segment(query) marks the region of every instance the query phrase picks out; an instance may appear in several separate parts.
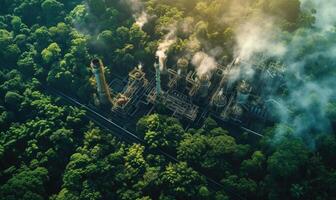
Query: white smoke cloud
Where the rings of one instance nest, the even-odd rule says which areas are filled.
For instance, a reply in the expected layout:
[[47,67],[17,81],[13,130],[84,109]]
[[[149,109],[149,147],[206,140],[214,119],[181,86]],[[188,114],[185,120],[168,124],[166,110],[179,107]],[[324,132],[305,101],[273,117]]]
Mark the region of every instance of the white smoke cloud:
[[169,30],[168,34],[165,35],[163,39],[159,44],[156,54],[157,58],[158,56],[160,66],[160,70],[164,70],[165,66],[165,64],[167,57],[167,52],[171,46],[175,43],[177,38],[176,37],[176,28],[173,27],[175,26],[171,26],[170,30]]
[[247,21],[243,22],[235,27],[235,39],[234,56],[236,64],[235,67],[230,70],[229,74],[229,82],[233,83],[239,79],[248,79],[252,78],[255,74],[255,67],[257,63],[262,63],[263,58],[272,57],[283,57],[287,51],[287,47],[282,40],[279,33],[281,32],[279,28],[275,24],[275,20],[271,17],[258,13],[257,15],[253,15]]
[[184,18],[179,22],[178,27],[179,25],[179,30],[184,34],[189,35],[193,34],[195,28],[194,24],[195,22],[194,18],[190,17],[185,17],[187,18]]
[[[313,37],[318,37],[323,35],[321,31],[325,32],[324,26],[319,30],[305,30],[306,34],[295,36],[290,42],[288,47],[289,49],[287,59],[283,59],[287,67],[286,76],[291,75],[294,77],[286,79],[286,88],[288,88],[288,95],[284,96],[277,96],[281,101],[283,105],[289,106],[293,113],[280,113],[279,116],[282,122],[290,125],[294,130],[297,135],[307,138],[310,132],[325,133],[330,131],[330,122],[327,116],[327,106],[332,101],[333,97],[336,93],[335,82],[336,81],[333,75],[329,73],[329,69],[320,75],[315,74],[319,72],[319,68],[324,67],[328,68],[331,66],[324,66],[323,61],[327,65],[335,66],[335,62],[336,56],[328,53],[330,51],[335,48],[335,44],[329,46],[324,45],[320,48],[314,45],[318,45],[321,41],[318,39],[314,41],[308,38]],[[308,42],[312,42],[314,46],[309,47]],[[279,129],[278,131],[281,136],[283,130]],[[311,72],[310,65],[314,72]],[[331,34],[335,37],[336,33]],[[301,52],[305,50],[305,54]],[[312,140],[312,145],[314,145]]]
[[198,76],[201,77],[204,75],[208,75],[210,76],[214,69],[215,70],[217,67],[217,63],[215,59],[207,54],[203,52],[198,52],[193,56],[192,60],[192,64],[196,67],[196,71]]
[[136,24],[141,28],[148,22],[150,17],[147,12],[146,13],[145,7],[142,1],[140,0],[122,0],[122,2],[128,6],[131,10],[133,13],[133,17],[135,20],[135,24]]
[[315,16],[316,20],[315,26],[320,29],[325,30],[329,30],[335,27],[336,21],[335,15],[336,1],[332,0],[318,1],[320,0],[301,0],[301,7],[304,9],[312,9],[316,10]]
[[[335,52],[336,46],[335,40],[336,34],[335,28],[336,22],[336,1],[328,1],[302,0],[302,9],[316,9],[315,15],[316,21],[313,28],[300,29],[292,33],[287,34],[279,29],[273,19],[269,17],[264,17],[250,20],[246,23],[236,29],[236,45],[235,55],[242,60],[241,64],[233,71],[234,77],[246,75],[246,71],[251,70],[250,75],[253,75],[254,68],[247,63],[257,63],[256,57],[261,54],[266,57],[280,60],[285,66],[284,82],[286,90],[285,94],[280,94],[272,93],[268,94],[268,98],[277,104],[275,111],[281,123],[290,126],[295,134],[304,138],[314,146],[314,140],[312,134],[317,133],[325,133],[330,131],[330,122],[327,116],[327,105],[332,101],[336,93],[336,89],[335,85],[336,81],[334,77],[336,62],[336,56]],[[280,138],[285,131],[282,126],[278,126],[276,138]]]
[[250,60],[255,54],[260,53],[264,54],[271,57],[276,56],[283,56],[286,51],[286,46],[277,38],[279,35],[279,28],[274,25],[274,21],[270,19],[267,20],[261,19],[265,16],[260,16],[252,19],[238,27],[236,33],[236,40],[235,57],[238,57],[243,60]]
[[149,15],[144,11],[143,10],[139,16],[135,16],[135,17],[136,22],[135,22],[140,28],[144,28],[142,27],[147,23],[149,19]]

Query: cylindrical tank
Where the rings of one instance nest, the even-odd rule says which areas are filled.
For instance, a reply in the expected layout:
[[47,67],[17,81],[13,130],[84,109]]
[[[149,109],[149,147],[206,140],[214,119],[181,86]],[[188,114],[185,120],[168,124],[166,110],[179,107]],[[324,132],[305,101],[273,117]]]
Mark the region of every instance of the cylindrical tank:
[[200,97],[204,98],[207,97],[211,82],[210,81],[210,77],[207,75],[202,75],[200,78],[199,83],[200,81],[200,85],[199,92]]
[[251,88],[250,88],[249,84],[246,83],[246,81],[242,81],[237,87],[237,102],[241,104],[245,104],[247,101],[249,97]]
[[182,76],[186,76],[188,72],[188,68],[189,62],[186,58],[180,58],[179,60],[178,58],[177,65],[178,71],[181,73],[178,75]]
[[110,102],[112,102],[111,97],[111,95],[105,79],[104,69],[102,61],[99,59],[96,58],[91,61],[91,65],[92,71],[94,75],[96,82],[97,90],[99,98],[100,104],[107,104]]

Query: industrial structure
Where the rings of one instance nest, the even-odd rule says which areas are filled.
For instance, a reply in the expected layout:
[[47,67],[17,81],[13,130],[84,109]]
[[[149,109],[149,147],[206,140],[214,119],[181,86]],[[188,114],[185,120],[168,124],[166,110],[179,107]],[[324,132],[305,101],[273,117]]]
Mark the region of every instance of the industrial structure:
[[112,101],[111,93],[110,89],[107,84],[105,79],[105,75],[104,68],[102,61],[98,59],[93,59],[91,62],[91,66],[93,74],[95,78],[95,82],[97,87],[97,92],[99,97],[98,102],[98,104],[102,105],[106,105],[111,103]]
[[[233,79],[232,75],[238,67],[245,63],[239,59],[235,59],[227,66],[218,65],[216,70],[212,73],[199,76],[195,70],[189,66],[189,60],[182,58],[178,60],[175,66],[168,67],[165,60],[160,60],[159,64],[155,63],[153,67],[145,72],[142,67],[135,67],[129,74],[124,89],[120,92],[114,94],[111,98],[111,92],[105,81],[103,65],[99,59],[94,59],[91,64],[96,81],[97,90],[100,102],[105,104],[110,103],[112,112],[117,113],[122,116],[133,116],[138,112],[148,109],[145,113],[150,113],[158,106],[163,107],[170,112],[172,116],[186,120],[190,122],[197,122],[210,115],[224,121],[231,121],[248,126],[251,120],[256,119],[266,122],[272,120],[268,107],[271,101],[265,97],[260,93],[260,88],[267,83],[260,80],[256,81],[242,77]],[[280,80],[276,74],[271,74],[265,70],[260,70],[260,76],[263,76],[263,80],[273,79]],[[273,82],[280,84],[278,80]],[[260,65],[255,68],[260,69]]]

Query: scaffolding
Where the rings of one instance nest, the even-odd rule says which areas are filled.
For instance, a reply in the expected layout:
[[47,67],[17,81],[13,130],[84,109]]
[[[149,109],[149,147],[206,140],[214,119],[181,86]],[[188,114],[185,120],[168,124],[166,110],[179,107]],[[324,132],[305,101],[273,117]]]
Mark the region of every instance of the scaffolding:
[[169,80],[168,84],[168,88],[173,89],[177,87],[178,81],[180,77],[180,76],[176,71],[172,69],[168,69]]
[[191,100],[185,95],[175,90],[169,91],[165,93],[162,94],[162,98],[158,99],[157,96],[155,89],[153,88],[149,94],[148,93],[147,99],[150,103],[155,104],[159,102],[172,112],[174,117],[181,118],[185,118],[191,121],[195,121],[197,117],[199,110],[199,106],[193,104]]
[[187,96],[186,96],[182,94],[177,91],[172,91],[171,93],[167,93],[167,94],[164,99],[164,105],[166,105],[168,109],[172,111],[174,117],[184,117],[192,121],[194,121],[197,117],[199,111],[199,107],[195,105],[190,101],[186,100],[188,99]]
[[191,97],[195,96],[200,87],[200,84],[197,78],[197,75],[195,71],[194,72],[190,71],[192,72],[189,72],[186,78],[187,85],[186,87],[189,92],[190,93],[188,93],[190,97]]
[[218,88],[218,89],[215,93],[211,99],[210,104],[214,109],[216,112],[220,112],[224,109],[228,102],[227,96],[224,94],[223,89]]
[[119,113],[124,114],[132,115],[137,111],[138,107],[138,102],[142,99],[146,92],[146,89],[148,85],[148,81],[145,76],[145,74],[142,70],[141,68],[135,68],[129,73],[128,78],[129,76],[128,82],[124,89],[122,93],[117,94],[113,101],[113,106],[112,110]]
[[[186,119],[191,122],[196,123],[205,118],[207,115],[212,114],[225,121],[232,120],[240,123],[249,118],[266,120],[268,116],[268,111],[262,96],[258,92],[258,83],[253,85],[253,89],[249,84],[254,80],[245,81],[244,78],[231,77],[235,73],[240,73],[237,68],[241,65],[248,65],[242,60],[237,58],[227,65],[217,65],[216,71],[210,76],[198,76],[195,70],[188,71],[189,67],[189,63],[187,59],[180,59],[176,66],[172,67],[167,67],[165,62],[161,62],[164,71],[161,71],[160,65],[155,63],[154,69],[147,71],[150,82],[146,79],[146,74],[141,67],[133,69],[123,81],[118,92],[113,93],[112,107],[112,111],[126,116],[142,116],[141,113],[150,113],[157,105],[161,105],[171,112],[174,117]],[[103,96],[106,89],[102,83],[98,90],[103,91],[101,96]],[[96,76],[102,80],[100,74],[96,72]],[[261,73],[268,73],[268,71],[261,71]]]

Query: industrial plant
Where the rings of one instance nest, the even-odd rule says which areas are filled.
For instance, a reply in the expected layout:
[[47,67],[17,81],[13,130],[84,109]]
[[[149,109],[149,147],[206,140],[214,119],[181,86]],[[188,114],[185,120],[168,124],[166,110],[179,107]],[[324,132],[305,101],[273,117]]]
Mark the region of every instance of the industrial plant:
[[270,73],[266,70],[259,70],[263,67],[257,66],[253,66],[260,71],[259,74],[260,80],[256,80],[244,79],[243,76],[233,79],[232,77],[237,68],[246,63],[238,58],[234,59],[228,66],[217,65],[215,71],[204,73],[201,77],[186,58],[180,58],[174,66],[167,66],[166,60],[153,64],[155,65],[146,73],[141,64],[130,71],[121,91],[114,91],[113,87],[105,80],[104,67],[101,59],[93,59],[91,65],[95,80],[97,93],[95,96],[96,105],[111,107],[111,112],[122,117],[132,117],[140,113],[149,114],[155,110],[158,106],[165,108],[174,117],[193,123],[197,123],[209,116],[227,122],[232,122],[249,128],[256,121],[264,123],[271,122],[273,119],[269,109],[274,101],[264,98],[262,93],[264,85],[276,82],[271,80],[281,80],[280,75]]

